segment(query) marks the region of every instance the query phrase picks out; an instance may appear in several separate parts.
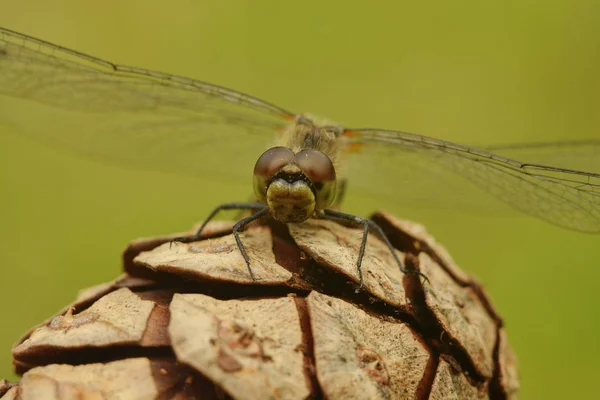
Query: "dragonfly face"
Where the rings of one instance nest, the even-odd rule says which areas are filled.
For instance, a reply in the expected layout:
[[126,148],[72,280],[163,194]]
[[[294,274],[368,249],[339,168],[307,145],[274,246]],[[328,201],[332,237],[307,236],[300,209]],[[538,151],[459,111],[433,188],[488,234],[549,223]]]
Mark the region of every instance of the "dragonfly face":
[[321,127],[313,123],[310,119],[300,116],[289,127],[283,136],[283,146],[274,147],[263,153],[258,159],[254,169],[254,192],[259,200],[267,205],[273,218],[281,222],[287,223],[291,222],[298,223],[312,217],[332,204],[336,195],[336,172],[332,159],[337,160],[339,156],[341,135],[341,128],[325,126]]

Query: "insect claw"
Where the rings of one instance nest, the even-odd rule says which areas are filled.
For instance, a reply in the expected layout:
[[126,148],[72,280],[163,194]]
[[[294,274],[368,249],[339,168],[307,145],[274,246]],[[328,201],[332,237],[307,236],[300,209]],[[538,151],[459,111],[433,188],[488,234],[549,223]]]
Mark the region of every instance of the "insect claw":
[[361,265],[359,263],[358,267],[359,279],[359,284],[358,288],[362,290],[364,286],[363,274],[362,273]]
[[195,240],[189,240],[193,238],[185,237],[178,237],[171,239],[169,243],[169,248],[171,249],[174,242],[183,243],[188,243]]
[[425,280],[422,283],[421,281],[422,286],[424,282],[426,282],[431,285],[431,283],[428,277],[423,273],[418,270],[414,270],[410,269],[412,270],[408,270],[404,273],[409,274],[415,275]]

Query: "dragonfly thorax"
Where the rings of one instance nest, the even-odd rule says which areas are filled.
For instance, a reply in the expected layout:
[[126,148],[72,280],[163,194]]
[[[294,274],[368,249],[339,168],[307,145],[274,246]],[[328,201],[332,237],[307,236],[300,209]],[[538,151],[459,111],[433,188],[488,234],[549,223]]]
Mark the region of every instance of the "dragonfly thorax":
[[344,150],[346,143],[346,139],[343,135],[344,130],[341,126],[332,124],[327,121],[318,121],[324,123],[317,123],[315,118],[304,115],[298,115],[293,124],[291,124],[281,137],[280,142],[283,146],[290,148],[293,152],[297,153],[305,149],[315,149],[327,155],[327,156],[337,170],[340,157],[340,153]]

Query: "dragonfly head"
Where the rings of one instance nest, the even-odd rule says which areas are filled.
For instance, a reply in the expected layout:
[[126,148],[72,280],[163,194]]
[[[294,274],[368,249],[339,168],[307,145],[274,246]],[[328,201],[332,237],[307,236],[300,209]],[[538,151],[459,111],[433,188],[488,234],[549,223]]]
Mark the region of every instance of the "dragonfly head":
[[259,200],[267,204],[273,217],[280,222],[288,223],[292,222],[299,223],[313,216],[315,212],[323,209],[329,206],[335,198],[336,180],[335,170],[329,158],[323,153],[314,149],[305,149],[295,154],[292,150],[286,147],[275,147],[266,151],[257,161],[254,171],[254,187],[255,193]]

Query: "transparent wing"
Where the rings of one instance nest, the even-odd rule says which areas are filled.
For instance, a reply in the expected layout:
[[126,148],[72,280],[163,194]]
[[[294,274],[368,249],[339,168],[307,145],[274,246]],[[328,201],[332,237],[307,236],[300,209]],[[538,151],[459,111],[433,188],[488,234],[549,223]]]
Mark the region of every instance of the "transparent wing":
[[[0,123],[13,130],[30,134],[39,140],[91,156],[162,171],[201,175],[208,178],[228,176],[248,180],[257,157],[294,118],[293,114],[247,95],[198,81],[114,64],[0,28]],[[350,185],[376,196],[384,196],[399,202],[415,200],[418,205],[428,204],[484,210],[497,198],[521,211],[567,228],[589,232],[600,232],[598,140],[587,144],[520,146],[504,146],[492,150],[506,156],[407,133],[369,129],[347,131],[349,140],[363,146],[362,151],[350,154],[349,171]]]
[[[349,141],[358,144],[359,151],[349,153],[347,173],[350,185],[355,185],[363,192],[392,199],[397,202],[425,205],[438,204],[448,207],[455,205],[472,210],[485,210],[496,205],[498,200],[522,212],[566,228],[586,232],[600,233],[600,174],[598,169],[591,171],[569,169],[530,162],[526,159],[518,161],[474,148],[409,133],[371,129],[346,130]],[[563,155],[563,164],[576,159],[578,164],[598,168],[597,161],[592,156],[598,153],[598,141],[571,143],[570,148],[555,144],[508,146],[498,151],[535,155],[540,159],[550,160],[553,146],[555,154]],[[583,154],[591,155],[588,163],[569,154],[578,149]]]
[[600,172],[600,139],[587,139],[589,140],[568,141],[552,142],[546,143],[542,142],[536,143],[513,144],[490,146],[485,147],[485,150],[497,154],[516,160],[526,160],[530,163],[549,165],[572,170]]
[[1,28],[0,29],[0,123],[9,129],[32,135],[37,139],[90,156],[155,170],[204,175],[209,178],[215,175],[249,179],[257,156],[276,140],[278,133],[294,118],[291,113],[255,98],[217,86],[186,78],[118,65]]

